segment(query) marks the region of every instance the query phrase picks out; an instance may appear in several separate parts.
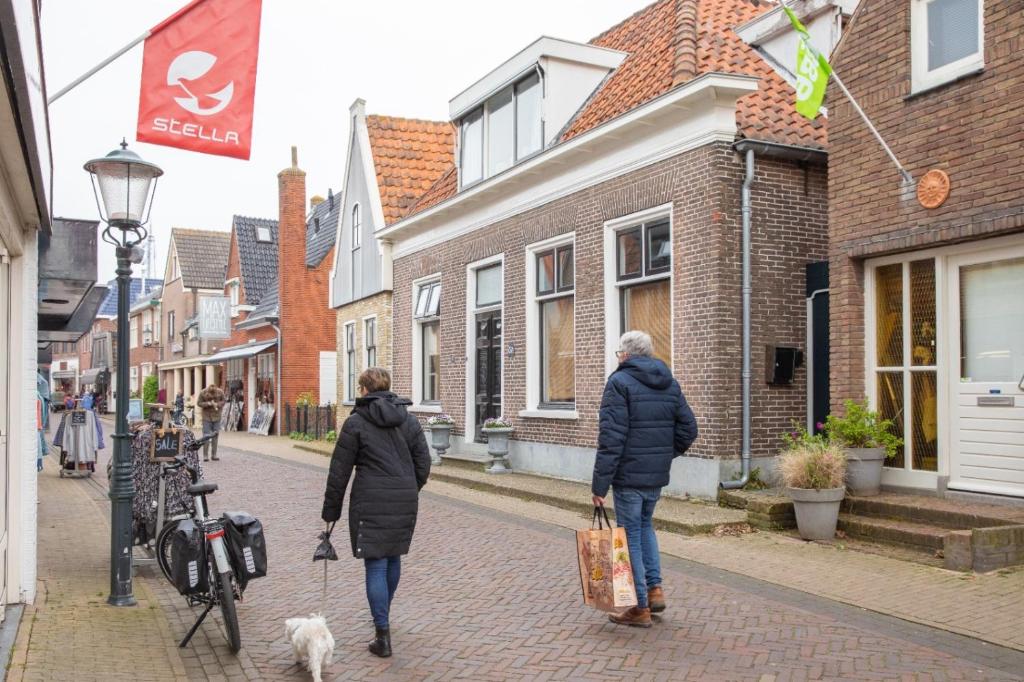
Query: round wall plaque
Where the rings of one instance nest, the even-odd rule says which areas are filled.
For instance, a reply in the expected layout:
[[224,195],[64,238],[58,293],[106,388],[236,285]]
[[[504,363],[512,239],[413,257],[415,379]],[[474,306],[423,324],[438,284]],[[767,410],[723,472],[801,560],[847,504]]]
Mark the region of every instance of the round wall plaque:
[[932,169],[925,174],[918,183],[917,190],[918,201],[924,208],[933,209],[942,205],[948,197],[950,192],[950,181],[947,173],[938,169]]

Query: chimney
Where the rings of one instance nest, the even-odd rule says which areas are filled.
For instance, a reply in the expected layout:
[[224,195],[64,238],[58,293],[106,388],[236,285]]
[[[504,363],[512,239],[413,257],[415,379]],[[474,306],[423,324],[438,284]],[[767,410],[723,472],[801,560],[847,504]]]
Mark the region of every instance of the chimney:
[[309,208],[311,212],[317,206],[325,201],[324,197],[317,195],[313,195],[309,201]]
[[[287,329],[300,329],[303,324],[300,312],[304,307],[297,304],[303,295],[306,274],[305,259],[306,237],[306,173],[297,166],[297,149],[294,145],[291,149],[291,166],[278,173],[279,196],[278,249],[278,282],[280,302],[279,315],[282,332]],[[287,400],[291,400],[290,392],[299,389],[285,385],[284,377],[278,376],[278,398],[282,405]],[[282,362],[287,361],[288,349],[283,347],[279,352],[283,351]]]

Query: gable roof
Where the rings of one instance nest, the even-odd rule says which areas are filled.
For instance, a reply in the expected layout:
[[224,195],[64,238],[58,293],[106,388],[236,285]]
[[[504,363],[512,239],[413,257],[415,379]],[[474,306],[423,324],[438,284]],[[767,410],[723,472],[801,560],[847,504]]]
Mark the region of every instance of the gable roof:
[[[812,122],[794,111],[795,90],[753,49],[732,29],[773,8],[775,3],[758,0],[657,0],[591,40],[592,44],[629,53],[623,63],[607,77],[564,128],[554,144],[559,144],[591,130],[674,89],[701,75],[714,72],[758,76],[760,80],[757,91],[738,98],[736,114],[737,137],[822,149],[828,144],[823,116]],[[406,217],[442,202],[457,193],[457,173],[453,157],[450,165],[434,184],[401,217]]]
[[[252,305],[258,304],[272,283],[276,282],[278,267],[278,222],[274,220],[235,215],[233,219],[233,226],[238,248],[241,281],[247,304]],[[257,240],[257,228],[266,228],[270,233],[271,238],[269,243]]]
[[172,238],[174,242],[184,288],[223,289],[230,246],[230,233],[225,232],[179,228],[172,228]]
[[305,261],[307,267],[315,267],[319,265],[334,246],[339,218],[343,203],[341,196],[336,195],[329,189],[328,198],[313,207],[307,219],[306,232],[306,252]]
[[[116,318],[118,313],[117,306],[117,278],[107,281],[108,291],[97,312],[96,317]],[[129,308],[137,301],[144,291],[150,291],[162,286],[164,280],[158,279],[131,278],[129,282]],[[142,286],[145,280],[145,287]]]
[[386,226],[403,217],[416,202],[454,163],[455,131],[451,123],[375,115],[367,115],[366,122],[375,172]]

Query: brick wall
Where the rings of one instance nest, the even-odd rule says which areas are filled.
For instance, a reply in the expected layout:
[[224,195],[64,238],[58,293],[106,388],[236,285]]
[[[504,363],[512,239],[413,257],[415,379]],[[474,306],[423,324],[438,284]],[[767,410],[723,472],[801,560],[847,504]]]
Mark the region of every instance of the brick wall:
[[[738,457],[740,434],[741,301],[740,202],[743,162],[726,144],[714,144],[682,154],[429,249],[397,259],[394,264],[394,371],[396,392],[408,396],[412,389],[411,297],[413,280],[442,271],[441,337],[441,397],[444,410],[458,419],[456,431],[461,434],[465,412],[466,264],[503,251],[505,267],[503,342],[525,349],[525,246],[547,238],[575,230],[577,422],[516,417],[526,404],[526,358],[521,349],[511,358],[504,354],[504,413],[516,419],[518,439],[585,447],[595,447],[598,411],[606,373],[604,289],[604,222],[669,202],[673,205],[673,368],[698,418],[702,434],[690,455],[709,457]],[[792,387],[770,387],[764,383],[764,343],[805,346],[804,270],[806,263],[826,258],[825,169],[759,159],[753,191],[753,311],[752,326],[753,446],[755,455],[775,454],[779,433],[806,415],[805,370],[801,368]]]
[[376,332],[377,359],[376,366],[388,369],[392,369],[392,292],[385,291],[339,308],[337,312],[337,351],[338,373],[337,380],[338,410],[337,417],[339,428],[344,419],[351,413],[352,405],[345,405],[347,364],[345,330],[345,324],[355,322],[356,346],[356,378],[366,367],[366,343],[364,317],[377,315]]
[[[157,366],[160,360],[162,339],[154,337],[151,345],[147,346],[143,345],[144,314],[140,311],[131,315],[130,319],[134,320],[136,325],[136,347],[130,349],[129,357],[131,366],[136,368],[137,384],[135,389],[141,397],[144,380],[142,365],[148,362],[151,366],[151,373],[158,374]],[[151,315],[159,315],[159,308],[150,308]]]
[[918,95],[911,96],[910,3],[900,0],[883,0],[861,4],[834,61],[835,68],[908,171],[917,179],[930,169],[942,169],[950,176],[951,192],[947,202],[935,210],[923,209],[914,196],[902,197],[895,167],[833,83],[829,90],[830,185],[829,190],[830,245],[831,385],[833,408],[845,398],[864,396],[864,342],[863,258],[953,243],[1024,230],[1024,115],[1019,96],[1024,86],[1024,14],[1013,0],[985,0],[985,71]]
[[279,260],[280,326],[282,331],[281,372],[279,379],[279,404],[288,403],[294,405],[299,394],[310,390],[316,396],[319,392],[319,352],[335,350],[336,313],[329,306],[330,267],[334,256],[329,253],[317,268],[308,268],[305,263],[306,217],[306,198],[305,173],[295,165],[279,172]]

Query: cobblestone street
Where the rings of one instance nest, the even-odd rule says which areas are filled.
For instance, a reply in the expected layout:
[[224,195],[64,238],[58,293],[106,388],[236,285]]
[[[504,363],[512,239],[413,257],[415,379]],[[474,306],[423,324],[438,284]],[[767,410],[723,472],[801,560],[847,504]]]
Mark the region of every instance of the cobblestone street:
[[[222,448],[222,461],[209,464],[205,476],[221,486],[211,498],[212,511],[245,509],[264,521],[270,554],[270,576],[251,584],[239,609],[244,651],[237,658],[230,655],[218,629],[209,621],[180,655],[189,679],[308,679],[308,673],[293,666],[283,634],[283,619],[322,610],[338,643],[327,679],[644,679],[763,680],[818,679],[1013,680],[1024,670],[1024,654],[676,559],[666,556],[663,565],[670,608],[650,631],[609,625],[601,614],[579,605],[574,539],[567,529],[516,517],[432,492],[423,494],[419,526],[392,612],[394,658],[377,660],[364,649],[373,629],[364,597],[362,568],[349,553],[347,530],[340,525],[336,540],[341,560],[329,566],[328,601],[321,601],[322,565],[312,563],[325,475],[324,462],[304,462]],[[166,615],[172,637],[180,637],[196,616],[151,567],[139,571]],[[97,481],[64,481],[65,485],[88,486],[96,503],[106,504]]]

